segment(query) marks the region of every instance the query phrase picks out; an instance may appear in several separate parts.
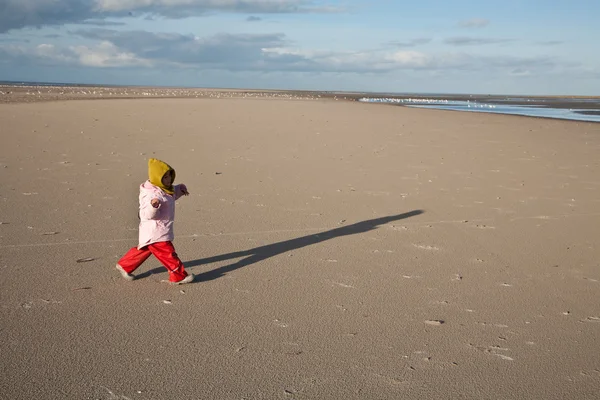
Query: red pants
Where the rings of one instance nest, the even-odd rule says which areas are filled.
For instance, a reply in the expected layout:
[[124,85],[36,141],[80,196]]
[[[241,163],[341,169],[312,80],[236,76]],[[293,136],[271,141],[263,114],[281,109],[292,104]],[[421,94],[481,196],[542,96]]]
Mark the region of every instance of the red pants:
[[184,279],[188,274],[184,269],[184,265],[177,255],[174,246],[170,241],[167,242],[159,242],[151,244],[140,249],[136,247],[131,248],[117,263],[128,273],[132,273],[136,269],[152,254],[166,267],[169,272],[169,281],[174,282],[178,282]]

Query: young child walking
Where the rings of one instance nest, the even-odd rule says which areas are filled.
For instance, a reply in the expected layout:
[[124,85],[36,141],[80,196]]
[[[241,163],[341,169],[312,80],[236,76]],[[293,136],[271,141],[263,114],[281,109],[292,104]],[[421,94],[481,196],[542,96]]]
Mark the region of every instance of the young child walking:
[[116,264],[116,268],[126,280],[134,280],[135,276],[131,274],[152,254],[169,270],[169,282],[176,284],[183,284],[192,282],[194,278],[193,274],[189,274],[185,271],[184,266],[175,251],[172,241],[174,237],[173,229],[175,208],[175,201],[183,195],[190,195],[185,184],[173,185],[175,178],[175,170],[164,162],[157,159],[151,158],[148,162],[148,171],[149,179],[140,185],[139,204],[139,245],[130,249]]

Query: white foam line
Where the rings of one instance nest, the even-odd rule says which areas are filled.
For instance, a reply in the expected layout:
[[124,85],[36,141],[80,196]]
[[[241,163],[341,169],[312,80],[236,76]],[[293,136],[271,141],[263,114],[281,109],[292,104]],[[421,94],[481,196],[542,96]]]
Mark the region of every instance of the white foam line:
[[[225,236],[256,235],[278,233],[318,232],[324,232],[340,228],[340,227],[311,228],[257,231],[232,232],[226,233],[219,233],[215,234],[211,233],[176,236],[176,238],[218,237]],[[82,241],[68,241],[62,242],[40,243],[13,245],[1,245],[0,249],[11,248],[23,248],[53,246],[102,243],[124,242],[128,241],[135,242],[135,239],[129,238],[121,238],[119,239],[96,240]],[[494,218],[487,218],[485,219],[471,219],[451,220],[423,221],[411,223],[404,223],[404,225],[418,225],[422,226],[438,224],[461,224],[473,222],[487,222],[494,221]],[[587,214],[567,214],[542,216],[538,215],[534,216],[528,216],[512,218],[510,221],[529,219],[539,219],[542,217],[549,219],[555,218],[578,217],[600,216],[600,213],[591,213]],[[389,224],[379,225],[384,226]]]

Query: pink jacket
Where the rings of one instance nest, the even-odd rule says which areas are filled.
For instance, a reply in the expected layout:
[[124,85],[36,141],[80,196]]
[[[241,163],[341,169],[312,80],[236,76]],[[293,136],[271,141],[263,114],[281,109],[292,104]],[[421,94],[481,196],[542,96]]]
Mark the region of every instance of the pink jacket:
[[[175,201],[183,195],[182,188],[182,184],[173,186],[175,191],[174,195],[169,195],[159,188],[151,184],[149,180],[140,185],[139,204],[139,215],[140,219],[139,228],[139,238],[138,249],[153,243],[160,242],[172,241],[174,238],[173,226],[175,213]],[[155,198],[160,201],[160,207],[154,208],[151,204],[151,200]]]

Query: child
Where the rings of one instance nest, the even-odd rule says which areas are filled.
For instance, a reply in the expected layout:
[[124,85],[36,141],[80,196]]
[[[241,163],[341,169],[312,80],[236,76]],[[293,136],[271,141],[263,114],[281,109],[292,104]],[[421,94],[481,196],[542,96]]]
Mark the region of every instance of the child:
[[131,273],[136,269],[152,254],[169,270],[169,282],[176,284],[183,284],[192,282],[194,278],[193,274],[188,274],[184,269],[184,265],[177,255],[172,242],[174,238],[173,229],[175,205],[175,201],[183,195],[188,196],[189,192],[184,184],[172,186],[175,179],[175,171],[165,162],[152,158],[148,162],[148,168],[149,180],[140,185],[139,204],[139,245],[130,249],[116,264],[117,269],[125,279],[130,281],[136,278]]

